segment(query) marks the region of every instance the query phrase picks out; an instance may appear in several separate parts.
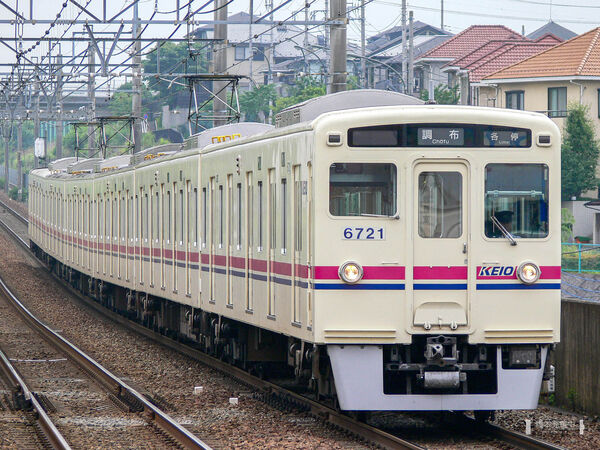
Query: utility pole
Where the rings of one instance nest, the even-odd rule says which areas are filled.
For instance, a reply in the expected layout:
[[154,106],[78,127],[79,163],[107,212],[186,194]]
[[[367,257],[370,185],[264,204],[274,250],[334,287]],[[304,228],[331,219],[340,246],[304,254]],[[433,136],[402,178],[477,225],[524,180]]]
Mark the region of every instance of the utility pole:
[[347,82],[347,15],[346,0],[331,0],[330,19],[338,23],[331,23],[331,47],[330,70],[330,82],[328,92],[333,93],[345,91]]
[[[88,112],[88,121],[94,121],[96,113],[95,96],[95,60],[94,47],[90,41],[88,48],[88,100],[90,105]],[[90,125],[88,128],[88,148],[92,149],[95,148],[96,142],[94,126]],[[88,157],[92,155],[88,155]]]
[[361,78],[360,83],[361,87],[366,88],[367,86],[366,61],[366,29],[365,6],[365,0],[361,0],[360,12],[361,16],[361,71]]
[[132,39],[135,39],[133,50],[133,65],[132,69],[133,73],[132,82],[132,105],[133,127],[134,153],[138,153],[141,149],[142,140],[141,131],[141,105],[142,101],[141,94],[141,42],[139,39],[139,26],[138,3],[136,0],[133,7]]
[[[218,75],[224,75],[227,68],[227,24],[217,22],[226,22],[228,14],[227,0],[216,0],[214,16],[215,23],[214,28],[214,38],[220,41],[215,42],[214,67],[214,73]],[[227,101],[226,82],[220,81],[213,81],[215,96],[213,99],[213,116],[214,114],[213,125],[214,127],[226,124],[227,106]]]
[[22,157],[23,145],[22,136],[23,138],[22,131],[22,120],[19,120],[17,127],[17,163],[18,181],[17,186],[18,184],[18,192],[19,200],[23,200],[23,193],[22,195],[23,188],[22,165]]
[[[40,120],[39,116],[40,110],[40,80],[36,75],[36,79],[34,83],[35,98],[34,117],[34,141],[40,137]],[[39,158],[34,156],[34,168],[39,168]]]
[[441,9],[440,7],[441,13],[441,30],[444,30],[444,0],[441,0]]
[[248,89],[252,91],[253,85],[253,57],[254,53],[253,48],[253,22],[254,18],[253,15],[254,8],[254,4],[253,0],[250,0],[249,7],[249,13],[250,17],[249,26],[249,74],[250,79]]
[[414,94],[414,49],[413,42],[414,38],[413,21],[413,11],[409,11],[409,38],[408,61],[408,72],[407,87],[409,96]]
[[407,58],[408,60],[407,51],[407,32],[406,15],[407,9],[406,0],[402,0],[402,9],[401,13],[402,21],[402,78],[403,78],[402,82],[403,88],[402,90],[405,94],[407,91]]
[[63,124],[62,117],[63,113],[62,94],[63,75],[62,62],[62,56],[59,55],[57,58],[57,62],[59,69],[57,73],[56,94],[57,115],[56,126],[56,159],[62,158],[63,134]]

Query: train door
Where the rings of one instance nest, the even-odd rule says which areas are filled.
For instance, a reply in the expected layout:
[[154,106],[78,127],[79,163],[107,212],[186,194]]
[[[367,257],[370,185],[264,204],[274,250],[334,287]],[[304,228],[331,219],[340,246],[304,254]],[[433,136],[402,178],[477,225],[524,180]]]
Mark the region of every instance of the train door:
[[466,164],[454,162],[450,163],[436,162],[438,163],[420,163],[415,166],[413,182],[413,262],[412,279],[413,298],[412,307],[413,325],[416,329],[427,330],[433,328],[454,330],[468,324],[468,274],[469,214],[467,201],[469,188],[468,168]]

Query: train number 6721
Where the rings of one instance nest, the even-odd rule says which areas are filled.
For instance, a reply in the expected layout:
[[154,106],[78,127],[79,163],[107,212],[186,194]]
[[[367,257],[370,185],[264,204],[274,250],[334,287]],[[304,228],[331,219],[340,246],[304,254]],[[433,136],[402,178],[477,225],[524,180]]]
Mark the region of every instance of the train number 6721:
[[379,228],[365,227],[346,227],[343,231],[343,239],[348,240],[385,240],[385,231],[383,227]]

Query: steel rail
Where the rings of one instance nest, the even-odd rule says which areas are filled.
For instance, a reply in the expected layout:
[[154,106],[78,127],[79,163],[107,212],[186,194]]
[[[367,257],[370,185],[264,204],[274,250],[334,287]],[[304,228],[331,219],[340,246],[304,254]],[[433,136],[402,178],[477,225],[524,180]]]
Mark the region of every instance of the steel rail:
[[157,333],[110,310],[83,295],[77,290],[70,286],[63,283],[56,275],[52,274],[67,290],[85,304],[106,317],[130,330],[150,339],[166,347],[200,362],[220,372],[237,380],[243,384],[250,386],[268,394],[275,394],[291,403],[300,404],[306,407],[310,413],[321,418],[329,423],[361,437],[366,440],[387,449],[402,449],[421,450],[423,447],[356,420],[334,409],[260,378],[187,345],[179,343],[167,337]]
[[9,212],[23,223],[27,225],[29,223],[28,219],[15,210],[2,200],[0,200],[0,207],[1,207],[9,211]]
[[526,435],[522,433],[504,428],[495,424],[485,423],[483,429],[484,433],[497,437],[502,440],[516,446],[521,449],[534,450],[548,449],[551,450],[566,450],[566,448],[552,443],[547,442],[531,436]]
[[43,408],[29,389],[26,384],[8,358],[0,349],[0,370],[4,373],[28,406],[31,406],[36,415],[36,419],[46,437],[54,449],[61,450],[71,450],[71,447],[54,424]]
[[[83,295],[78,291],[70,286],[65,285],[56,275],[52,274],[66,289],[87,305],[105,316],[129,329],[178,352],[201,362],[248,385],[255,387],[267,393],[274,393],[298,403],[308,406],[311,413],[321,417],[328,422],[356,434],[372,442],[385,448],[398,449],[422,449],[423,447],[410,442],[358,421],[322,404],[267,381],[254,376],[243,370],[222,361],[198,350],[174,341],[120,315],[107,309]],[[562,450],[565,448],[536,438],[489,423],[481,424],[465,416],[464,419],[469,425],[482,427],[485,432],[520,448],[535,450],[541,449]],[[6,229],[24,246],[29,249],[29,244],[0,220],[0,224]],[[26,223],[29,221],[0,200],[0,205]]]
[[150,402],[142,395],[113,374],[64,338],[37,319],[11,291],[0,277],[0,287],[11,303],[27,323],[38,332],[49,342],[96,379],[105,389],[117,395],[127,392],[143,405],[144,411],[149,418],[155,422],[157,426],[166,432],[185,448],[194,449],[210,449],[210,447]]

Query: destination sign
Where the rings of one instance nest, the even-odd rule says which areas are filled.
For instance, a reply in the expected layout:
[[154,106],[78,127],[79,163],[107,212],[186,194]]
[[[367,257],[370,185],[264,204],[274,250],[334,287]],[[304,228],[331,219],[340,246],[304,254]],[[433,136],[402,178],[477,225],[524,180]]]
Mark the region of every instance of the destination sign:
[[525,130],[485,130],[483,134],[483,146],[488,147],[529,147],[528,138],[528,132]]
[[432,127],[430,128],[418,128],[417,132],[418,146],[464,146],[464,128],[454,127]]

